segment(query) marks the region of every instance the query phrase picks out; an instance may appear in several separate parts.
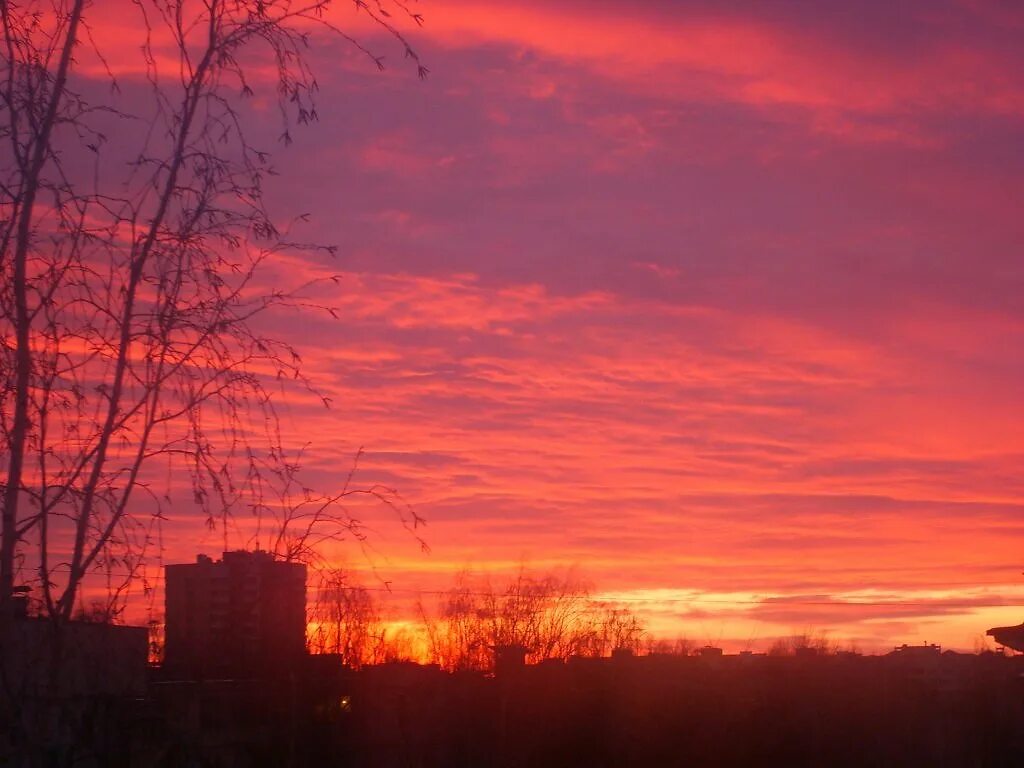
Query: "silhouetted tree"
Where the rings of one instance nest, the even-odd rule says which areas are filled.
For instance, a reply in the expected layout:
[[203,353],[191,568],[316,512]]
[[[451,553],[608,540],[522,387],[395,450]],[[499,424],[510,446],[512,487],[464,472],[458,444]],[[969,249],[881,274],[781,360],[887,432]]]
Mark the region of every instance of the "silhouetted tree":
[[772,656],[790,656],[800,652],[810,652],[820,655],[835,654],[839,649],[839,645],[824,632],[814,632],[809,630],[795,635],[776,639],[769,648],[768,654]]
[[[97,46],[87,0],[0,2],[3,39],[0,60],[0,439],[4,467],[0,543],[0,612],[9,613],[18,579],[35,584],[47,615],[68,620],[87,575],[101,568],[131,584],[156,534],[166,500],[145,470],[155,462],[189,473],[192,497],[212,525],[224,525],[236,509],[269,510],[287,502],[302,519],[305,548],[319,535],[359,530],[359,523],[339,506],[342,496],[293,485],[300,460],[288,452],[279,432],[273,396],[278,381],[313,390],[294,347],[259,330],[253,318],[283,307],[317,308],[306,284],[283,289],[263,272],[287,254],[319,248],[301,241],[265,207],[264,184],[275,173],[270,154],[248,134],[254,116],[246,101],[255,94],[273,94],[282,143],[291,142],[293,126],[317,120],[317,84],[307,58],[310,34],[318,29],[342,36],[367,53],[326,16],[329,0],[148,0],[119,6],[139,19],[140,76],[127,76],[133,94],[146,93],[148,114],[127,114],[117,96],[122,86]],[[426,72],[381,3],[355,5],[395,36],[422,76]],[[107,73],[107,91],[76,73],[84,60]],[[419,522],[404,507],[395,507],[410,526]],[[118,40],[119,47],[131,49],[137,41]]]
[[384,660],[385,631],[381,621],[380,608],[370,591],[356,582],[351,574],[342,569],[334,569],[323,574],[317,587],[310,618],[313,628],[309,646],[316,652],[337,654],[345,666],[356,669],[365,664],[377,663]]
[[495,587],[490,579],[477,577],[465,572],[458,575],[454,587],[443,596],[434,615],[421,606],[430,660],[449,670],[486,670],[492,667],[496,649],[517,646],[526,649],[528,662],[535,663],[545,659],[566,659],[572,656],[606,656],[616,648],[640,649],[645,632],[642,622],[628,609],[610,606],[592,599],[587,585],[572,574],[560,576],[554,574],[534,575],[521,568],[503,587]]
[[671,640],[666,638],[658,638],[647,636],[645,644],[644,642],[646,654],[654,654],[680,656],[689,656],[695,650],[695,646],[693,642],[687,638],[683,637],[679,637]]
[[626,608],[609,607],[604,607],[600,615],[600,635],[602,646],[602,656],[609,651],[621,649],[637,653],[641,650],[647,633],[644,624],[634,612]]

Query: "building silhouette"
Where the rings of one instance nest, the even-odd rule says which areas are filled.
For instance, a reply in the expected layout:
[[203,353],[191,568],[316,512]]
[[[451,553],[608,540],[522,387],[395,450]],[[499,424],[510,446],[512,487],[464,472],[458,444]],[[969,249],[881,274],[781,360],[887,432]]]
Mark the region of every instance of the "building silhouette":
[[200,554],[195,563],[166,565],[166,624],[164,668],[172,675],[197,678],[227,677],[266,678],[286,673],[300,664],[305,653],[305,596],[306,568],[304,564],[278,561],[269,552],[225,551],[220,561]]

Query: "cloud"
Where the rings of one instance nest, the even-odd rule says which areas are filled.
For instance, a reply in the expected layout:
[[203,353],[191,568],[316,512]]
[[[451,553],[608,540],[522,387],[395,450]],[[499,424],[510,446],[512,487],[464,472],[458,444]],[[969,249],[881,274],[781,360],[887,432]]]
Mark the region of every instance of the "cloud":
[[[954,597],[923,599],[920,606],[848,607],[846,594],[865,587],[890,590],[894,600],[931,588],[958,590],[1015,583],[1021,541],[1024,342],[1021,199],[1024,86],[1019,12],[997,3],[871,3],[810,9],[802,3],[559,3],[436,2],[413,41],[433,72],[424,84],[395,67],[382,76],[363,66],[343,41],[315,38],[321,122],[301,129],[288,149],[276,143],[281,127],[258,98],[242,108],[255,140],[277,151],[266,200],[283,222],[310,213],[296,237],[339,245],[336,259],[313,253],[280,258],[263,280],[273,286],[338,275],[313,291],[314,299],[338,312],[275,312],[262,327],[295,343],[332,408],[307,393],[287,391],[281,410],[290,447],[312,444],[305,462],[310,479],[331,488],[364,445],[360,481],[395,485],[430,521],[431,560],[426,561],[379,517],[373,518],[392,579],[438,589],[461,563],[510,568],[526,556],[538,566],[577,564],[601,589],[689,588],[711,594],[826,595],[824,607],[797,601],[759,603],[734,633],[735,610],[700,604],[700,621],[730,637],[781,635],[798,625],[825,624],[880,646],[926,620],[950,641],[969,648],[969,621],[988,621],[984,599],[967,619]],[[145,116],[149,105],[129,48],[121,46],[111,60],[121,74],[121,106]],[[174,552],[189,560],[195,522],[184,505],[177,510]],[[99,3],[95,25],[104,51],[130,30],[102,24],[113,6]],[[106,98],[99,71],[83,63],[78,80],[94,99]],[[136,128],[126,128],[107,170],[129,155]],[[660,628],[685,627],[680,608],[661,607]],[[367,27],[354,27],[372,47],[385,44]]]

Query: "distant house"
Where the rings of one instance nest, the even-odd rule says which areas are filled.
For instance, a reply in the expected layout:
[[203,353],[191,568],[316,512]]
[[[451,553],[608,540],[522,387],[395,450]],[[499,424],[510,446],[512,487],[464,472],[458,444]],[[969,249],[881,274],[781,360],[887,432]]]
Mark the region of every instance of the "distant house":
[[304,564],[278,561],[268,552],[231,551],[224,553],[220,561],[200,554],[194,564],[166,565],[166,621],[164,669],[170,674],[182,677],[270,677],[295,668],[305,654],[305,598],[306,568]]

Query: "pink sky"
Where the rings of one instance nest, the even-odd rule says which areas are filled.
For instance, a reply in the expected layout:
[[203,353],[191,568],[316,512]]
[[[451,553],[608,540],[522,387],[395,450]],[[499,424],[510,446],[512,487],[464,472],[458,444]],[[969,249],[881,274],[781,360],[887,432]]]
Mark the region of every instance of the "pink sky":
[[[340,319],[296,313],[274,317],[275,331],[297,344],[333,409],[295,397],[283,413],[291,445],[312,444],[307,473],[322,488],[340,483],[353,452],[365,446],[362,478],[396,486],[427,520],[428,556],[380,511],[372,519],[375,568],[399,590],[444,589],[457,569],[576,568],[602,593],[638,607],[658,633],[743,647],[811,629],[870,648],[926,640],[970,649],[988,626],[1024,620],[1024,479],[1024,215],[1024,11],[1000,1],[820,3],[566,2],[422,2],[427,25],[408,34],[432,75],[421,83],[393,47],[339,4],[336,19],[389,58],[381,75],[340,41],[317,37],[313,52],[320,88],[320,119],[275,156],[282,173],[269,191],[283,217],[311,213],[304,237],[339,245],[337,258],[284,263],[275,277],[341,273],[341,284],[321,297],[340,310]],[[170,560],[218,550],[221,541],[182,506],[165,532]],[[133,99],[130,48],[110,55],[124,73],[123,100]],[[108,5],[99,5],[97,28],[119,35]],[[358,548],[337,553],[355,568],[368,568]],[[253,130],[275,136],[272,111]]]

